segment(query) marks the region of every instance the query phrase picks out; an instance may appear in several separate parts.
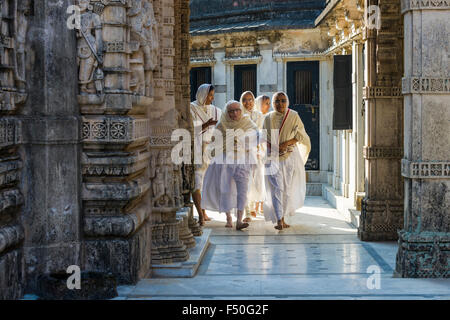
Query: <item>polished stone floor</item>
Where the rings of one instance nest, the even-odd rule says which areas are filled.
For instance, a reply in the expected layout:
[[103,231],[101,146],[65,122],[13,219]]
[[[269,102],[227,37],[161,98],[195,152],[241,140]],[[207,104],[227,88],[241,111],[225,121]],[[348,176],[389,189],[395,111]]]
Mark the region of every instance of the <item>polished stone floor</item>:
[[289,222],[292,228],[279,231],[261,217],[254,219],[247,230],[239,231],[225,227],[225,215],[213,212],[207,212],[213,220],[205,225],[212,230],[209,247],[195,277],[170,279],[158,278],[141,280],[136,286],[119,286],[119,299],[313,299],[450,299],[450,280],[434,279],[403,279],[393,278],[397,248],[397,242],[362,242],[357,238],[356,230],[347,219],[320,197],[307,197],[305,204]]

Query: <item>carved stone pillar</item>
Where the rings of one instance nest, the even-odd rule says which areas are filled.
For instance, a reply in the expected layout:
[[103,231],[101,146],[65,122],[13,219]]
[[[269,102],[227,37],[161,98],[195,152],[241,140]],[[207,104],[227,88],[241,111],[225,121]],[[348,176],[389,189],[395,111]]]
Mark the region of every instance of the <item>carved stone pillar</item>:
[[179,128],[179,122],[187,118],[184,114],[185,110],[179,109],[183,96],[181,84],[182,68],[180,57],[181,46],[180,41],[181,27],[181,1],[175,0],[155,0],[153,3],[157,22],[160,27],[158,31],[160,54],[154,75],[155,96],[151,111],[149,114],[151,131],[150,132],[150,146],[151,152],[150,175],[152,183],[152,216],[151,220],[153,232],[158,232],[158,236],[153,238],[153,246],[151,260],[152,264],[160,264],[184,261],[190,257],[186,246],[180,239],[181,220],[177,219],[176,212],[184,205],[182,173],[182,167],[173,163],[171,157],[171,152],[174,145],[171,140],[172,130]]
[[150,268],[150,255],[152,238],[149,219],[151,208],[149,167],[150,163],[148,110],[153,100],[151,96],[151,72],[153,65],[153,51],[155,46],[152,32],[156,22],[150,1],[81,1],[81,29],[78,33],[79,83],[78,101],[83,118],[83,142],[82,165],[83,180],[82,191],[83,208],[84,268],[92,271],[113,272],[121,283],[135,283],[138,279],[148,275]]
[[31,13],[31,1],[23,1],[18,7],[15,0],[4,0],[0,6],[0,151],[0,300],[7,299],[17,299],[22,296],[24,288],[24,273],[23,252],[22,248],[24,236],[24,231],[20,223],[21,215],[21,207],[24,201],[23,194],[20,189],[21,172],[23,165],[23,161],[19,151],[19,146],[23,141],[23,135],[21,122],[17,116],[27,99],[26,79],[28,75],[25,72],[26,33],[28,28]]
[[370,0],[366,0],[366,8],[370,5],[378,5],[380,9],[381,23],[381,28],[377,29],[366,26],[364,32],[365,48],[366,78],[363,96],[365,103],[365,123],[366,133],[364,150],[366,185],[366,194],[362,202],[361,220],[358,235],[361,240],[369,241],[374,240],[390,240],[397,239],[397,230],[401,228],[403,221],[403,186],[400,162],[403,152],[403,102],[400,87],[402,71],[402,25],[400,17],[400,4],[394,0],[381,0],[377,2]]
[[354,190],[355,194],[353,195],[355,199],[355,206],[357,210],[361,210],[361,203],[364,193],[364,159],[363,155],[364,139],[364,111],[362,95],[364,69],[363,71],[363,45],[358,41],[354,41],[352,51],[352,67],[353,73],[352,77],[353,97],[353,119],[354,129],[352,134],[353,138],[355,154],[355,161],[356,169],[354,175],[354,183],[355,187]]
[[404,96],[405,120],[404,141],[405,155],[402,161],[402,170],[405,192],[404,227],[399,233],[399,248],[396,261],[396,275],[403,277],[450,277],[450,271],[450,108],[450,66],[448,62],[448,54],[450,50],[448,21],[450,20],[450,7],[447,1],[417,1],[403,0],[402,5],[402,12],[404,19],[405,57],[405,71],[402,88]]

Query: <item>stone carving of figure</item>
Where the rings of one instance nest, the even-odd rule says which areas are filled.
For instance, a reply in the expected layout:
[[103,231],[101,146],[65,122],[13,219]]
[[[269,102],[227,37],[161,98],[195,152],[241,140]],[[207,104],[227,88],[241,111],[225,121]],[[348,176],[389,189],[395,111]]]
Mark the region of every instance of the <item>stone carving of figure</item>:
[[151,96],[151,89],[152,71],[155,67],[156,63],[155,57],[157,56],[154,51],[154,47],[157,46],[157,41],[154,40],[154,30],[156,27],[156,23],[154,15],[153,8],[151,1],[145,0],[132,0],[132,6],[128,12],[131,28],[131,39],[134,44],[133,52],[130,61],[132,72],[131,86],[133,91],[141,95]]
[[174,192],[175,206],[180,206],[183,204],[182,189],[181,191],[182,186],[181,167],[181,165],[175,165],[174,172]]
[[152,182],[153,200],[153,206],[155,207],[159,207],[161,201],[164,196],[165,192],[165,184],[164,186],[165,181],[164,177],[164,173],[161,167],[158,166],[155,171],[155,177]]
[[155,176],[155,172],[157,164],[157,155],[153,153],[152,152],[150,159],[150,178],[154,178]]
[[102,64],[102,37],[101,33],[102,23],[99,15],[93,12],[89,0],[79,0],[79,4],[81,15],[81,27],[78,33],[78,48],[79,80],[81,93],[94,94],[102,90],[101,81],[103,78],[103,73],[100,67]]
[[16,25],[15,40],[15,72],[16,88],[24,90],[25,88],[25,49],[26,35],[28,27],[28,20],[27,16],[29,15],[31,7],[31,0],[18,0],[17,7]]

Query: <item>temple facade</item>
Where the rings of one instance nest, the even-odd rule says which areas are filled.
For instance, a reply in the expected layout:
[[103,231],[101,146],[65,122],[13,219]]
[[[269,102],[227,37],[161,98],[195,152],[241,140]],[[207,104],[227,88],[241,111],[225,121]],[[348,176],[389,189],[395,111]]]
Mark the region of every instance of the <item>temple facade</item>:
[[189,105],[194,87],[209,80],[216,86],[216,105],[220,107],[248,88],[258,95],[283,90],[291,97],[291,106],[299,111],[313,144],[312,158],[308,163],[308,194],[322,196],[359,221],[359,237],[366,241],[399,239],[396,274],[403,277],[449,277],[450,241],[450,66],[448,62],[450,9],[447,0],[411,0],[249,1],[245,1],[128,0],[2,0],[0,7],[0,299],[19,299],[26,293],[39,293],[41,276],[66,271],[72,264],[85,270],[114,275],[119,284],[130,284],[153,275],[164,266],[180,266],[187,260],[203,231],[194,218],[190,196],[193,185],[193,166],[189,163],[173,163],[171,156],[175,142],[172,138],[173,130],[181,128],[192,132]]

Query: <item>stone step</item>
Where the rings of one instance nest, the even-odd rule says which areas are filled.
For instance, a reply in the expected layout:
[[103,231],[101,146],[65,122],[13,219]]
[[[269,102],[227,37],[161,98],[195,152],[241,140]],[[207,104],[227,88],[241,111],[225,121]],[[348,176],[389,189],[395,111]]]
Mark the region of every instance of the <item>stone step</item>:
[[360,218],[361,212],[357,210],[352,209],[348,209],[349,211],[352,225],[353,225],[357,228],[359,228],[360,222]]
[[311,182],[307,182],[306,185],[306,196],[322,196],[322,183]]
[[189,249],[189,253],[190,257],[187,261],[169,264],[152,265],[152,276],[155,278],[187,278],[194,277],[198,269],[209,246],[210,242],[211,229],[203,229],[203,234],[199,237],[195,237],[196,245],[193,249]]

